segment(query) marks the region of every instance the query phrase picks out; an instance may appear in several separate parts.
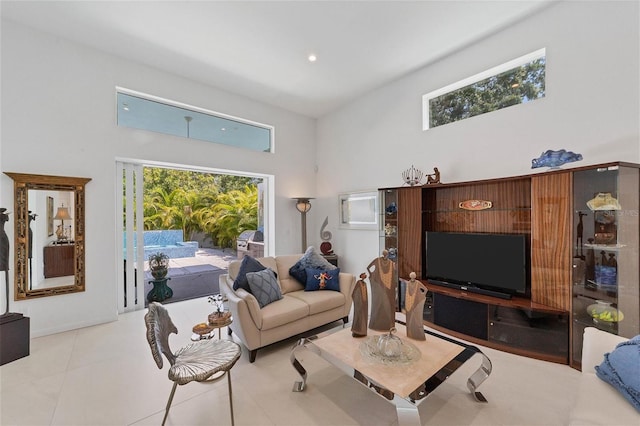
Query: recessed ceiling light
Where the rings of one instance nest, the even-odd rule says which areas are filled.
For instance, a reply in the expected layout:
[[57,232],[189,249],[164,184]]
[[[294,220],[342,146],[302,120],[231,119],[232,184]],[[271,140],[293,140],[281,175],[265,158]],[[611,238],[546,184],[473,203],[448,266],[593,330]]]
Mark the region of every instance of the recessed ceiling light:
[[317,60],[317,56],[315,54],[311,54],[308,56],[308,60],[311,62],[315,62]]
[[128,111],[129,111],[129,109],[128,104],[124,103],[123,104],[123,110]]

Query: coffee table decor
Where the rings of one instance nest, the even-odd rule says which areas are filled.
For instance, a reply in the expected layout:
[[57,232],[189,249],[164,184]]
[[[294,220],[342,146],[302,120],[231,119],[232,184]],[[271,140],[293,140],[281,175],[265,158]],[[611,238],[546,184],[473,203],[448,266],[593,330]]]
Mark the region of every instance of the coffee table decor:
[[394,326],[387,334],[370,336],[360,343],[359,349],[364,359],[376,363],[380,363],[388,365],[393,365],[410,364],[420,359],[421,355],[420,351],[411,343],[399,337],[394,335],[397,331]]
[[416,272],[410,272],[410,280],[406,284],[405,300],[407,337],[417,340],[426,340],[423,325],[423,312],[428,290],[420,281],[416,280]]
[[359,280],[357,281],[352,293],[353,313],[353,319],[351,329],[353,337],[363,337],[367,335],[368,311],[368,295],[366,282],[363,280],[366,278],[366,274],[362,273]]
[[394,326],[394,315],[397,289],[396,270],[396,263],[389,258],[389,251],[383,250],[382,256],[376,258],[366,267],[369,273],[369,277],[371,290],[371,310],[369,320],[369,328],[373,330],[382,331],[387,331]]
[[[307,372],[300,362],[298,355],[301,350],[311,351],[341,370],[369,389],[395,405],[398,417],[398,425],[421,425],[418,406],[424,399],[466,362],[472,358],[480,358],[480,366],[467,380],[467,387],[476,401],[487,403],[486,399],[477,389],[490,375],[492,368],[490,359],[476,347],[455,340],[446,336],[424,329],[425,341],[414,340],[410,342],[401,339],[392,332],[382,332],[369,330],[370,335],[365,340],[353,337],[350,329],[346,325],[306,338],[301,338],[291,351],[290,360],[302,380],[294,383],[293,392],[303,392],[307,385]],[[406,335],[406,316],[402,313],[395,313],[395,322],[398,335]],[[415,346],[419,356],[412,351]],[[400,339],[400,345],[395,339]]]

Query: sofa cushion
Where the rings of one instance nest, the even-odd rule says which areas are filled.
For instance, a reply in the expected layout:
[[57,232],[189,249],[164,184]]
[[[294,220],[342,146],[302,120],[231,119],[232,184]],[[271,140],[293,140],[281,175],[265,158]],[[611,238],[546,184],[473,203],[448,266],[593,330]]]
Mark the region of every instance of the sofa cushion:
[[613,386],[619,392],[640,412],[640,334],[628,341],[618,344],[612,352],[604,355],[604,361],[598,366],[596,366],[596,375],[601,379]]
[[246,276],[251,292],[257,300],[261,308],[269,304],[282,298],[282,294],[274,272],[270,269],[265,269],[255,272],[248,272]]
[[340,291],[339,276],[340,269],[338,268],[330,270],[320,269],[306,268],[306,278],[305,291],[329,290]]
[[306,268],[331,270],[336,269],[336,266],[331,264],[312,246],[310,246],[303,255],[289,270],[290,275],[296,279],[300,283],[304,285],[306,284]]
[[622,395],[611,388],[611,386],[600,379],[594,374],[582,374],[578,382],[576,401],[571,410],[570,415],[569,425],[576,426],[598,425],[635,426],[638,424],[638,414],[634,407],[626,401]]
[[309,315],[309,305],[303,301],[292,297],[288,294],[283,296],[283,298],[264,307],[261,311],[262,317],[262,326],[261,331],[265,331],[304,319]]
[[276,257],[275,259],[277,266],[278,276],[282,292],[285,294],[294,291],[304,290],[304,285],[291,276],[289,270],[302,256],[302,254],[298,254],[296,255],[281,255]]
[[234,281],[233,285],[233,289],[237,290],[241,288],[252,294],[252,291],[247,280],[246,274],[248,273],[261,271],[267,268],[254,258],[249,256],[245,256],[242,260],[240,264],[239,270]]
[[344,294],[336,291],[312,291],[310,292],[302,290],[289,293],[286,295],[291,298],[295,298],[308,305],[308,311],[309,315],[312,315],[324,312],[339,307],[343,307],[346,302]]

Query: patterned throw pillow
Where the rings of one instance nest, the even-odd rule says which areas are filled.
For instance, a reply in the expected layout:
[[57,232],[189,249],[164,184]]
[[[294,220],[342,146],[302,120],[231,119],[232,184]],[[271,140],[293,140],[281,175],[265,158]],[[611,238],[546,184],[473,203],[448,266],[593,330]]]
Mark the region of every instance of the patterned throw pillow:
[[245,290],[250,293],[252,292],[250,288],[249,284],[247,280],[246,274],[252,272],[258,272],[266,269],[267,268],[254,258],[249,256],[245,256],[242,260],[237,276],[233,284],[233,291],[238,290],[239,287]]
[[270,269],[265,269],[258,272],[250,272],[246,274],[247,279],[252,293],[257,300],[261,309],[268,304],[283,298],[282,294],[274,272]]
[[310,246],[299,260],[289,270],[290,275],[303,285],[306,285],[307,278],[306,269],[307,268],[330,270],[336,269],[337,267],[328,262],[313,246]]
[[306,268],[306,276],[305,291],[328,290],[340,291],[339,280],[339,275],[340,269],[338,268],[330,270],[320,269]]

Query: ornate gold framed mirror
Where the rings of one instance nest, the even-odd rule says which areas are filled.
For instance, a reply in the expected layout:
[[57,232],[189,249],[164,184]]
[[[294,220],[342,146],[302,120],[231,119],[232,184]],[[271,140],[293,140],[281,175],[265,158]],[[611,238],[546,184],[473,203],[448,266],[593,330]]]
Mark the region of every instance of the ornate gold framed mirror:
[[85,287],[85,185],[91,178],[53,176],[4,172],[14,180],[14,284],[14,301],[84,291]]

